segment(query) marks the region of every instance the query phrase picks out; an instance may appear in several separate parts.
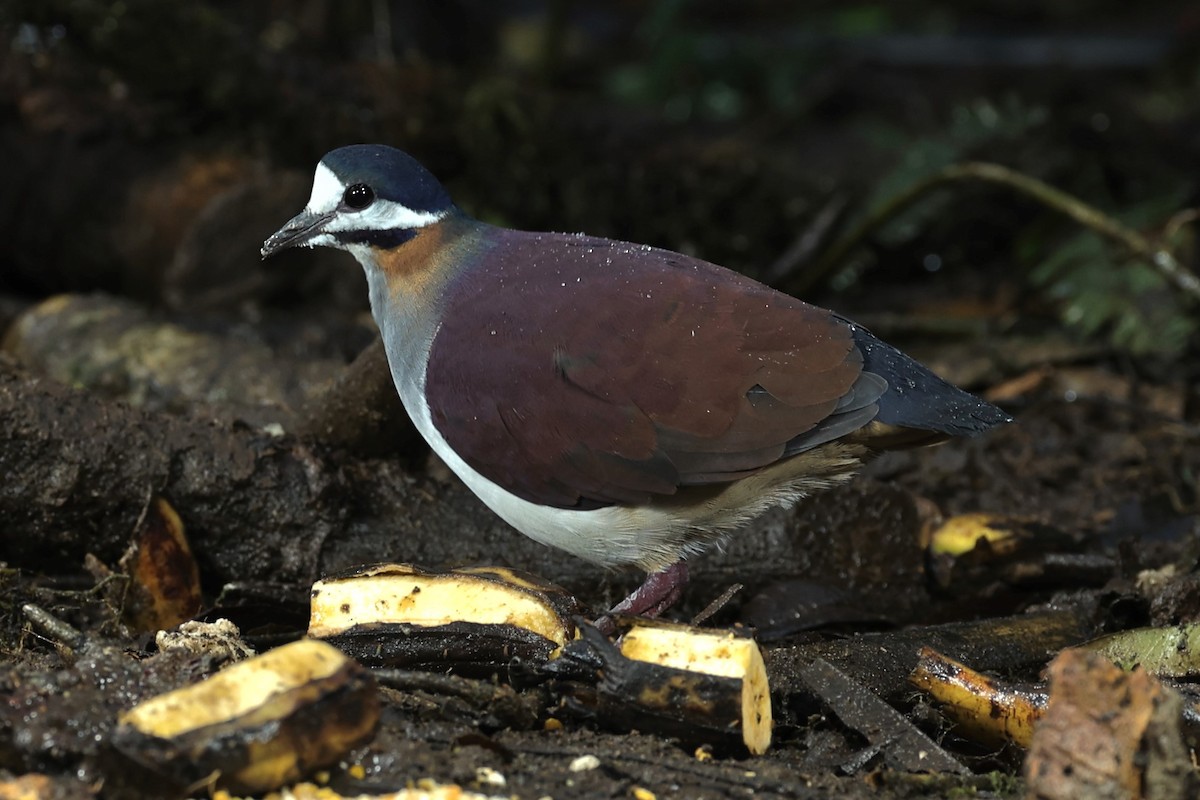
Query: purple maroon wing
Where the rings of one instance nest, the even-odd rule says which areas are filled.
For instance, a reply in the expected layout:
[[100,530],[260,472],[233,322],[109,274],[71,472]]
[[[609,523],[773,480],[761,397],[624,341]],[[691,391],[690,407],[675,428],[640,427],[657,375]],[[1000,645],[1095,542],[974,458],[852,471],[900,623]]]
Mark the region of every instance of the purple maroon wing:
[[426,375],[426,395],[435,426],[472,469],[530,502],[566,508],[644,502],[653,495],[673,494],[679,486],[726,482],[750,474],[794,453],[853,431],[873,419],[885,382],[864,371],[851,326],[831,313],[790,298],[735,273],[680,254],[589,237],[492,230],[488,249],[460,276],[446,297],[445,319],[433,343]]

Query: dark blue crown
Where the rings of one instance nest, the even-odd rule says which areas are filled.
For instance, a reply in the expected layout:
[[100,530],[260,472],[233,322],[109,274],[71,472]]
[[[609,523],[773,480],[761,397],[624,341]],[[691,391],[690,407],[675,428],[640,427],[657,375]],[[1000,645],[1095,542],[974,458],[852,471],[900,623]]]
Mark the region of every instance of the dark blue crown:
[[338,148],[325,155],[321,162],[332,171],[346,187],[362,183],[372,188],[378,197],[395,202],[415,211],[439,212],[453,205],[451,198],[436,178],[415,159],[398,149],[378,144],[360,144]]

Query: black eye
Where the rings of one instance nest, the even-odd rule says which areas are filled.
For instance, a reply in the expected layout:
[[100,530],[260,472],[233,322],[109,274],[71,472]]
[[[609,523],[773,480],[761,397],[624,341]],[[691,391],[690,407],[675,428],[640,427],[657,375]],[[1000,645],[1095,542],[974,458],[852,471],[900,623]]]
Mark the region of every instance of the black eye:
[[343,198],[343,203],[348,207],[355,210],[360,210],[365,208],[371,204],[375,199],[375,194],[373,190],[365,184],[356,184],[346,188]]

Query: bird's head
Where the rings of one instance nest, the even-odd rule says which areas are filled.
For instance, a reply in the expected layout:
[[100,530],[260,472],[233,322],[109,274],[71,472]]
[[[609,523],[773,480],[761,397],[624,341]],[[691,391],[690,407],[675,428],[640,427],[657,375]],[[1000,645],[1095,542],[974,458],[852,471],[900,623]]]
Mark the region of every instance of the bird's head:
[[342,147],[329,152],[317,165],[311,196],[305,209],[266,240],[261,251],[263,259],[290,247],[326,246],[349,251],[360,258],[372,248],[394,248],[413,238],[421,229],[435,224],[454,212],[455,208],[447,192],[432,174],[405,152],[386,146],[362,144]]

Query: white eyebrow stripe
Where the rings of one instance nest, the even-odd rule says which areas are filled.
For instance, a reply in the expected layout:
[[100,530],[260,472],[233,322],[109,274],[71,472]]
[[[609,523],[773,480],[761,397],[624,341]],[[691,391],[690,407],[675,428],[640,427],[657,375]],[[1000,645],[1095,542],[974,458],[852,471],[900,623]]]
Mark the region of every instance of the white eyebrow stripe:
[[410,230],[427,226],[440,220],[447,215],[448,209],[436,213],[415,211],[401,204],[377,198],[371,205],[361,211],[344,211],[333,218],[323,229],[330,232],[363,231]]

